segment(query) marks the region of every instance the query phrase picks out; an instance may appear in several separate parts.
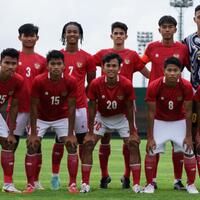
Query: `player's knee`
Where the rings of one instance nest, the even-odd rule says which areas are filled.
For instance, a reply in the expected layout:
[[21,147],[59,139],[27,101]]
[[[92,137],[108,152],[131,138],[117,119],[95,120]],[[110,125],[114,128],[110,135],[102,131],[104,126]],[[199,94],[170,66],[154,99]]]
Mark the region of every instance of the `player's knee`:
[[91,153],[93,152],[95,145],[96,144],[92,141],[89,141],[85,143],[84,146],[85,151]]
[[77,151],[77,145],[73,145],[69,142],[67,142],[65,146],[66,146],[67,152],[70,154],[75,154]]
[[2,149],[6,150],[10,150],[14,152],[15,146],[15,144],[12,144],[8,143],[6,138],[2,138],[1,136],[0,142],[2,147]]

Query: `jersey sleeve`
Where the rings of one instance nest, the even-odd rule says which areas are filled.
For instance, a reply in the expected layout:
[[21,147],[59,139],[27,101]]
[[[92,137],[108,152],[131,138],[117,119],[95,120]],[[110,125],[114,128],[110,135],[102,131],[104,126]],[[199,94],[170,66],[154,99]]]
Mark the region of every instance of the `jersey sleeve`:
[[98,51],[97,53],[93,55],[93,59],[96,66],[101,66],[102,64],[102,51]]
[[91,56],[89,56],[87,60],[87,70],[86,68],[87,72],[88,73],[97,71],[96,70],[96,65],[93,57]]
[[136,52],[134,52],[133,56],[134,68],[134,72],[141,71],[145,66],[144,62],[142,60]]
[[156,101],[157,89],[155,82],[154,81],[150,83],[147,89],[145,100],[146,102],[150,101],[148,102],[155,102]]
[[146,48],[144,53],[142,57],[141,58],[142,62],[145,64],[149,63],[150,61],[149,53],[150,55],[149,51],[150,53],[150,48],[148,45],[147,48]]
[[97,96],[96,95],[96,79],[94,79],[90,84],[88,90],[88,94],[87,95],[90,100],[96,100]]
[[39,91],[40,86],[39,82],[37,78],[35,78],[32,85],[31,93],[31,97],[34,98],[38,99],[39,98],[40,90]]

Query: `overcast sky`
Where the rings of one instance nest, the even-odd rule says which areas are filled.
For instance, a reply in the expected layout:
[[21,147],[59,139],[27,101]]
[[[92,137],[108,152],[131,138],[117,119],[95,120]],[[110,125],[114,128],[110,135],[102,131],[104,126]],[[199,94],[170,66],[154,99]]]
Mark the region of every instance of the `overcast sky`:
[[[137,51],[137,31],[152,31],[154,40],[160,40],[160,36],[158,32],[158,27],[157,23],[160,17],[164,15],[171,15],[178,19],[178,11],[169,5],[170,0],[87,0],[11,0],[0,0],[1,9],[0,14],[0,50],[9,47],[20,49],[21,45],[18,39],[18,27],[25,23],[33,23],[39,27],[39,35],[40,37],[35,50],[45,56],[49,50],[62,48],[60,38],[63,25],[70,21],[76,21],[82,24],[84,31],[84,39],[83,43],[80,47],[92,54],[93,54],[100,49],[112,47],[112,42],[110,39],[110,25],[116,21],[122,21],[128,25],[128,38],[126,42],[126,47]],[[184,37],[196,30],[196,27],[193,21],[194,9],[199,2],[198,0],[194,0],[194,6],[184,10]],[[142,82],[139,74],[136,74],[134,78],[134,86],[141,86]]]

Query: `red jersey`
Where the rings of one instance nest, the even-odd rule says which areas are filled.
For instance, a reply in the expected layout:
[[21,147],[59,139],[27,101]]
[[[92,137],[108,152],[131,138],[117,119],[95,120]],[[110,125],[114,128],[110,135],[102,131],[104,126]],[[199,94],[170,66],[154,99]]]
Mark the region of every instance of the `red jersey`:
[[182,78],[180,78],[175,87],[168,87],[165,83],[165,79],[164,77],[160,77],[149,84],[147,91],[146,97],[146,101],[152,102],[156,102],[156,108],[155,119],[166,121],[174,121],[184,119],[185,117],[183,106],[183,102],[192,100],[193,96],[193,93],[192,86],[189,81],[186,80]]
[[11,98],[15,98],[19,99],[20,93],[21,87],[22,89],[23,81],[23,77],[16,73],[14,73],[12,77],[9,80],[5,81],[6,82],[0,80],[0,108],[11,96]]
[[33,79],[39,74],[43,73],[46,69],[46,62],[45,58],[40,55],[36,53],[30,54],[26,54],[22,52],[20,52],[19,60],[19,64],[17,68],[16,67],[16,72],[20,74],[20,75],[24,77],[24,83],[21,93],[19,101],[19,112],[29,112],[30,106],[30,95]]
[[105,49],[101,50],[94,55],[93,56],[94,59],[97,66],[102,66],[102,58],[106,55],[110,53],[115,53],[119,55],[122,59],[123,60],[122,65],[120,70],[120,74],[125,76],[127,78],[132,81],[133,73],[139,71],[141,71],[144,67],[144,65],[139,56],[135,51],[129,49],[125,49],[120,51],[119,50],[115,50],[112,48],[108,49]]
[[65,70],[65,74],[67,74],[71,75],[76,79],[78,87],[77,90],[78,91],[77,95],[76,108],[80,108],[87,107],[87,100],[85,88],[85,82],[87,73],[94,72],[96,71],[96,67],[92,57],[90,54],[82,50],[80,50],[72,54],[62,49],[61,51],[64,55],[66,69]]
[[104,76],[99,77],[91,82],[88,92],[88,97],[89,99],[97,102],[98,111],[102,114],[101,115],[106,117],[115,115],[123,113],[125,113],[125,102],[128,100],[134,100],[135,98],[134,90],[132,84],[128,79],[124,77],[119,75],[117,84],[113,87],[109,87],[106,83],[106,77]]
[[187,46],[179,42],[176,42],[174,43],[170,46],[165,46],[159,41],[155,41],[157,42],[153,42],[148,45],[142,58],[142,59],[145,64],[149,62],[151,62],[151,69],[149,83],[154,80],[164,75],[164,63],[166,59],[173,56],[178,58],[181,62],[183,66],[185,66],[189,67],[190,65],[189,58],[189,54]]
[[74,98],[76,97],[77,87],[76,81],[73,77],[69,76],[65,76],[58,81],[54,81],[50,80],[49,75],[49,73],[44,73],[40,75],[39,75],[34,79],[31,92],[31,97],[34,98],[39,99],[38,112],[38,118],[45,121],[53,121],[68,117],[66,106],[68,102],[68,98]]

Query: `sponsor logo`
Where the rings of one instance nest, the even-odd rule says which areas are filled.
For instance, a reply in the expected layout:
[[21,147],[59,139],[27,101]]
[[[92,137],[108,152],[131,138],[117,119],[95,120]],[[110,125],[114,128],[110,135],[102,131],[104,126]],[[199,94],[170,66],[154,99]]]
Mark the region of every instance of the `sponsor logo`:
[[65,91],[61,93],[61,97],[62,95],[63,97],[67,96],[67,91]]

